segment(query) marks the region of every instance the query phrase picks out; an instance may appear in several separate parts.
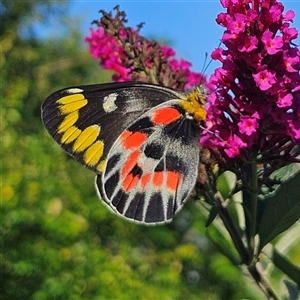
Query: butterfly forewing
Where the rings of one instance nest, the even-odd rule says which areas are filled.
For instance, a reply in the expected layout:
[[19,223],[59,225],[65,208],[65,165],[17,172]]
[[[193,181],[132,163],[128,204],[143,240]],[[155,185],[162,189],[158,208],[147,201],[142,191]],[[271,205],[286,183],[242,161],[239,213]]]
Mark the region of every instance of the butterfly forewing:
[[171,89],[149,84],[141,83],[128,82],[126,83],[112,83],[73,87],[60,90],[54,93],[47,98],[42,105],[42,119],[45,126],[50,134],[65,151],[91,170],[100,173],[103,169],[105,165],[105,160],[109,152],[112,145],[117,138],[134,120],[138,119],[146,111],[155,106],[166,101],[179,98],[181,94]]
[[168,222],[181,208],[194,186],[196,181],[199,156],[199,142],[200,130],[198,124],[183,111],[179,104],[180,100],[176,99],[161,104],[144,113],[140,117],[121,133],[112,146],[107,156],[106,164],[102,174],[97,176],[96,185],[103,199],[113,211],[122,216],[134,221],[149,224],[156,224]]

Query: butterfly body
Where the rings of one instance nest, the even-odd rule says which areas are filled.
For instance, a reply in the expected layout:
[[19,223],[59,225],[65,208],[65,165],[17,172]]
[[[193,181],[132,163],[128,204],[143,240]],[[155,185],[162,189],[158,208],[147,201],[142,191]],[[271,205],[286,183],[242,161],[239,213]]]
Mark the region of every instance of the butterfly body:
[[164,87],[142,83],[114,83],[109,84],[77,87],[61,90],[49,96],[45,101],[42,107],[42,118],[45,126],[54,139],[61,145],[63,149],[88,168],[97,173],[96,182],[96,188],[100,196],[112,211],[130,220],[147,224],[156,224],[168,222],[181,208],[196,183],[199,154],[199,139],[201,132],[199,124],[205,119],[204,96],[199,89],[186,95]]

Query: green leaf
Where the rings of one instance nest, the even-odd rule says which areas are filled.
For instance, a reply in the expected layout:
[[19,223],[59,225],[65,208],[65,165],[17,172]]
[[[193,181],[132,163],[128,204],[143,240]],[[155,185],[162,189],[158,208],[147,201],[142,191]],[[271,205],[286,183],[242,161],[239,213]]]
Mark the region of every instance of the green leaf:
[[287,258],[282,255],[274,248],[273,253],[273,261],[274,265],[278,268],[284,273],[288,276],[297,284],[298,288],[300,288],[300,268],[292,264]]
[[218,214],[218,212],[216,208],[217,207],[212,207],[209,212],[209,215],[205,226],[208,227],[209,227],[214,220]]
[[299,172],[300,168],[300,163],[293,163],[279,169],[272,173],[271,178],[275,178],[285,181],[294,176]]
[[229,171],[226,171],[220,175],[217,180],[217,189],[221,194],[223,198],[223,199],[227,199],[230,196],[236,185],[236,176],[233,172]]
[[264,211],[259,228],[258,233],[260,237],[260,242],[259,251],[269,242],[278,235],[287,229],[300,218],[300,172],[298,172],[297,175],[282,183],[278,189],[277,192],[272,194],[265,197],[264,201],[269,201]]

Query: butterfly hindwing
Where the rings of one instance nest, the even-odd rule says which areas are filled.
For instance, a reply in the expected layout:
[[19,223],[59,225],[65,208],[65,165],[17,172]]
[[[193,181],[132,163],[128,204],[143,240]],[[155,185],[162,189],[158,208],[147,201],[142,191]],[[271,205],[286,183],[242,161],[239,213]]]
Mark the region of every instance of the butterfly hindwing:
[[193,188],[196,181],[199,156],[199,143],[200,129],[195,120],[187,116],[185,112],[179,105],[180,99],[165,102],[153,108],[142,115],[121,133],[112,146],[107,156],[106,164],[102,174],[97,176],[96,186],[102,198],[115,213],[137,222],[155,224],[168,222],[180,209]]
[[117,138],[132,122],[140,117],[144,112],[157,105],[169,100],[179,98],[181,94],[171,89],[150,84],[134,82],[129,82],[125,83],[112,83],[73,87],[57,91],[48,97],[44,102],[42,106],[42,119],[45,126],[50,134],[65,151],[85,166],[98,173],[102,171],[105,164],[105,159],[112,145]]

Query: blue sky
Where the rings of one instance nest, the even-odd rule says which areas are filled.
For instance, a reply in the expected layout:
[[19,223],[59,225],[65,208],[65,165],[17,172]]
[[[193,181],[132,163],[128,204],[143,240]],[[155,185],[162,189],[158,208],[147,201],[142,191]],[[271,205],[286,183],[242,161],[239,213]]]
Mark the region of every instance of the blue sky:
[[218,46],[219,40],[222,33],[222,28],[215,25],[215,18],[220,9],[220,5],[218,1],[193,2],[157,1],[109,1],[93,2],[87,1],[81,2],[73,1],[71,5],[71,9],[75,14],[82,10],[88,21],[83,25],[87,32],[90,25],[89,20],[97,19],[100,15],[98,13],[99,9],[103,9],[109,12],[118,3],[121,9],[126,12],[129,26],[135,26],[142,22],[146,22],[140,34],[150,38],[157,38],[166,39],[175,50],[178,57],[183,58],[191,62],[195,71],[202,71],[205,61],[205,52],[210,53],[212,49]]
[[[176,1],[128,1],[120,0],[116,1],[112,0],[102,1],[71,1],[69,14],[79,21],[81,31],[85,36],[89,34],[89,29],[91,26],[91,21],[100,18],[99,10],[103,9],[110,12],[117,4],[127,13],[128,25],[133,27],[142,22],[146,22],[140,34],[150,38],[160,38],[168,40],[177,53],[177,58],[183,58],[192,63],[192,70],[201,72],[205,63],[205,53],[210,54],[213,49],[218,47],[219,41],[223,31],[223,28],[217,25],[215,21],[217,14],[224,10],[219,1],[220,0]],[[282,0],[286,10],[293,9],[296,13],[296,19],[294,25],[300,32],[300,9],[299,0],[292,1]],[[213,71],[213,69],[219,65],[214,61],[205,73],[209,76]],[[300,43],[299,37],[296,43]]]

